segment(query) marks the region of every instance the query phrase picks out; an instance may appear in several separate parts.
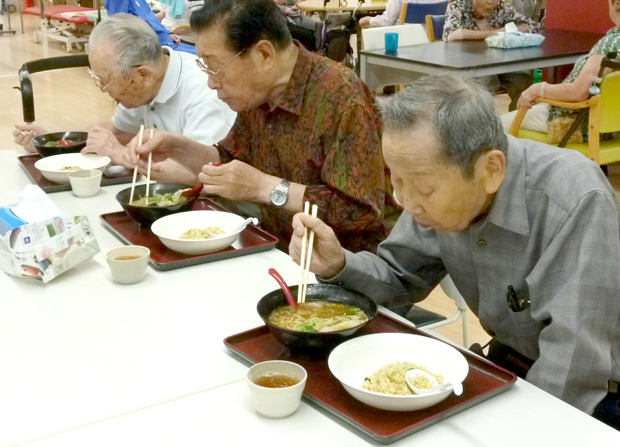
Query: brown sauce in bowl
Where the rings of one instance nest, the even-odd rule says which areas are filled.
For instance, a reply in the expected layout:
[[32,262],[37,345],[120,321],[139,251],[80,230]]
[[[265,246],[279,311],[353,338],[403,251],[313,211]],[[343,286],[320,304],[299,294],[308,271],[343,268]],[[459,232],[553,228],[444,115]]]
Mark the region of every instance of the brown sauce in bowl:
[[291,376],[286,375],[277,373],[267,373],[253,380],[255,384],[263,387],[272,388],[283,388],[295,385],[295,384],[299,383],[299,380]]

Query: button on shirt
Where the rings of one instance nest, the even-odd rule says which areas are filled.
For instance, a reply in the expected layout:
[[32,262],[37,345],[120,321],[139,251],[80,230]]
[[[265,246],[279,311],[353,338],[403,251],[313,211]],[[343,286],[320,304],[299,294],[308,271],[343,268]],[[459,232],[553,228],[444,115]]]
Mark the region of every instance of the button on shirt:
[[[378,255],[346,253],[346,267],[339,275],[327,282],[338,282],[364,293],[402,314],[414,303],[425,298],[445,274],[449,273],[458,289],[485,329],[500,341],[535,361],[525,379],[589,414],[606,394],[608,380],[620,380],[620,219],[615,194],[598,166],[576,151],[555,148],[532,141],[509,137],[505,178],[495,197],[489,214],[462,232],[442,233],[417,225],[411,216],[403,213],[387,240],[379,246]],[[530,299],[530,308],[514,313],[507,305],[506,292],[509,285],[513,286],[519,299]]]
[[215,91],[208,88],[207,83],[207,76],[198,67],[195,61],[196,57],[186,53],[175,51],[167,47],[162,48],[169,56],[169,64],[163,82],[157,95],[150,104],[131,109],[126,108],[119,103],[112,121],[116,128],[127,133],[138,134],[141,123],[147,128],[153,128],[183,135],[195,141],[205,144],[213,144],[225,137],[234,123],[236,115],[227,105],[218,99]]

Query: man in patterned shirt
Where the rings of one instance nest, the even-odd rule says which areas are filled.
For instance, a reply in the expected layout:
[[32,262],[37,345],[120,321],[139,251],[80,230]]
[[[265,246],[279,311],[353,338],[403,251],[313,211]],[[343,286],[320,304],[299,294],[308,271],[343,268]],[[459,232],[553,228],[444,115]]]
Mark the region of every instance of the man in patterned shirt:
[[478,84],[447,74],[419,79],[403,91],[382,103],[384,125],[383,152],[392,174],[396,197],[405,209],[387,240],[380,245],[376,254],[347,252],[340,247],[332,231],[317,219],[301,214],[295,215],[290,255],[298,261],[304,226],[315,230],[315,248],[310,268],[322,282],[341,284],[369,295],[376,301],[404,315],[414,303],[424,299],[446,274],[450,275],[465,300],[492,338],[488,358],[516,373],[529,382],[620,430],[620,234],[620,210],[613,190],[597,165],[576,151],[563,150],[529,140],[505,136],[491,95]]
[[[390,193],[389,180],[380,150],[380,123],[375,113],[373,98],[363,83],[346,67],[307,51],[290,37],[284,17],[273,0],[212,0],[192,15],[191,21],[203,70],[209,74],[209,87],[218,92],[218,97],[239,115],[229,135],[214,147],[199,144],[175,135],[160,132],[138,149],[135,141],[131,148],[136,163],[138,153],[154,152],[154,160],[170,157],[199,174],[205,191],[233,200],[255,202],[260,206],[265,228],[281,239],[279,247],[286,250],[292,231],[291,225],[292,215],[302,210],[306,200],[317,204],[323,217],[339,236],[346,247],[353,251],[368,250],[374,252],[378,243],[386,237],[397,214]],[[209,164],[221,160],[222,166]]]

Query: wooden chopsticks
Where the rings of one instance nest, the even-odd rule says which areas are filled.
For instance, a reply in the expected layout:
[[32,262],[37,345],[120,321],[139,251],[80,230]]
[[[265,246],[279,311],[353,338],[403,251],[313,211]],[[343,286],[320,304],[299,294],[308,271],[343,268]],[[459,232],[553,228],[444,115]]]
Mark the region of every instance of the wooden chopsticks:
[[[152,152],[149,152],[148,157],[147,179],[146,190],[146,198],[148,199],[149,195],[149,191],[151,172],[152,156]],[[154,138],[153,137],[153,129],[151,129],[150,132],[150,139]]]
[[[132,184],[131,188],[129,204],[132,204],[134,196],[135,185],[137,176],[139,162],[134,168]],[[138,146],[141,146],[142,144],[144,128],[144,124],[140,126],[139,139]],[[139,155],[138,158],[139,160]],[[147,194],[148,196],[148,191]]]
[[[300,262],[300,271],[301,277],[298,292],[297,303],[304,303],[306,298],[308,278],[312,254],[314,237],[314,232],[312,229],[308,237],[308,229],[305,227],[302,242],[302,246]],[[312,204],[312,216],[317,218],[318,209],[317,204]],[[304,211],[305,214],[309,214],[310,208],[310,202],[305,202]]]

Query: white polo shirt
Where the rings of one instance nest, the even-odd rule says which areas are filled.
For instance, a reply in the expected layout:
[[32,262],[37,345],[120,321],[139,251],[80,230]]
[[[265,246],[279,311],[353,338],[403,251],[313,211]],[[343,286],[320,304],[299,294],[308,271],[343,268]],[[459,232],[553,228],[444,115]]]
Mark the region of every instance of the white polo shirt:
[[169,56],[169,64],[159,92],[150,104],[131,109],[126,108],[119,104],[112,119],[113,124],[118,130],[137,135],[142,124],[147,127],[184,135],[193,140],[205,144],[213,144],[226,137],[237,116],[226,104],[218,99],[216,92],[207,86],[208,76],[199,69],[195,61],[197,56],[182,52],[177,52],[166,46],[162,48]]

